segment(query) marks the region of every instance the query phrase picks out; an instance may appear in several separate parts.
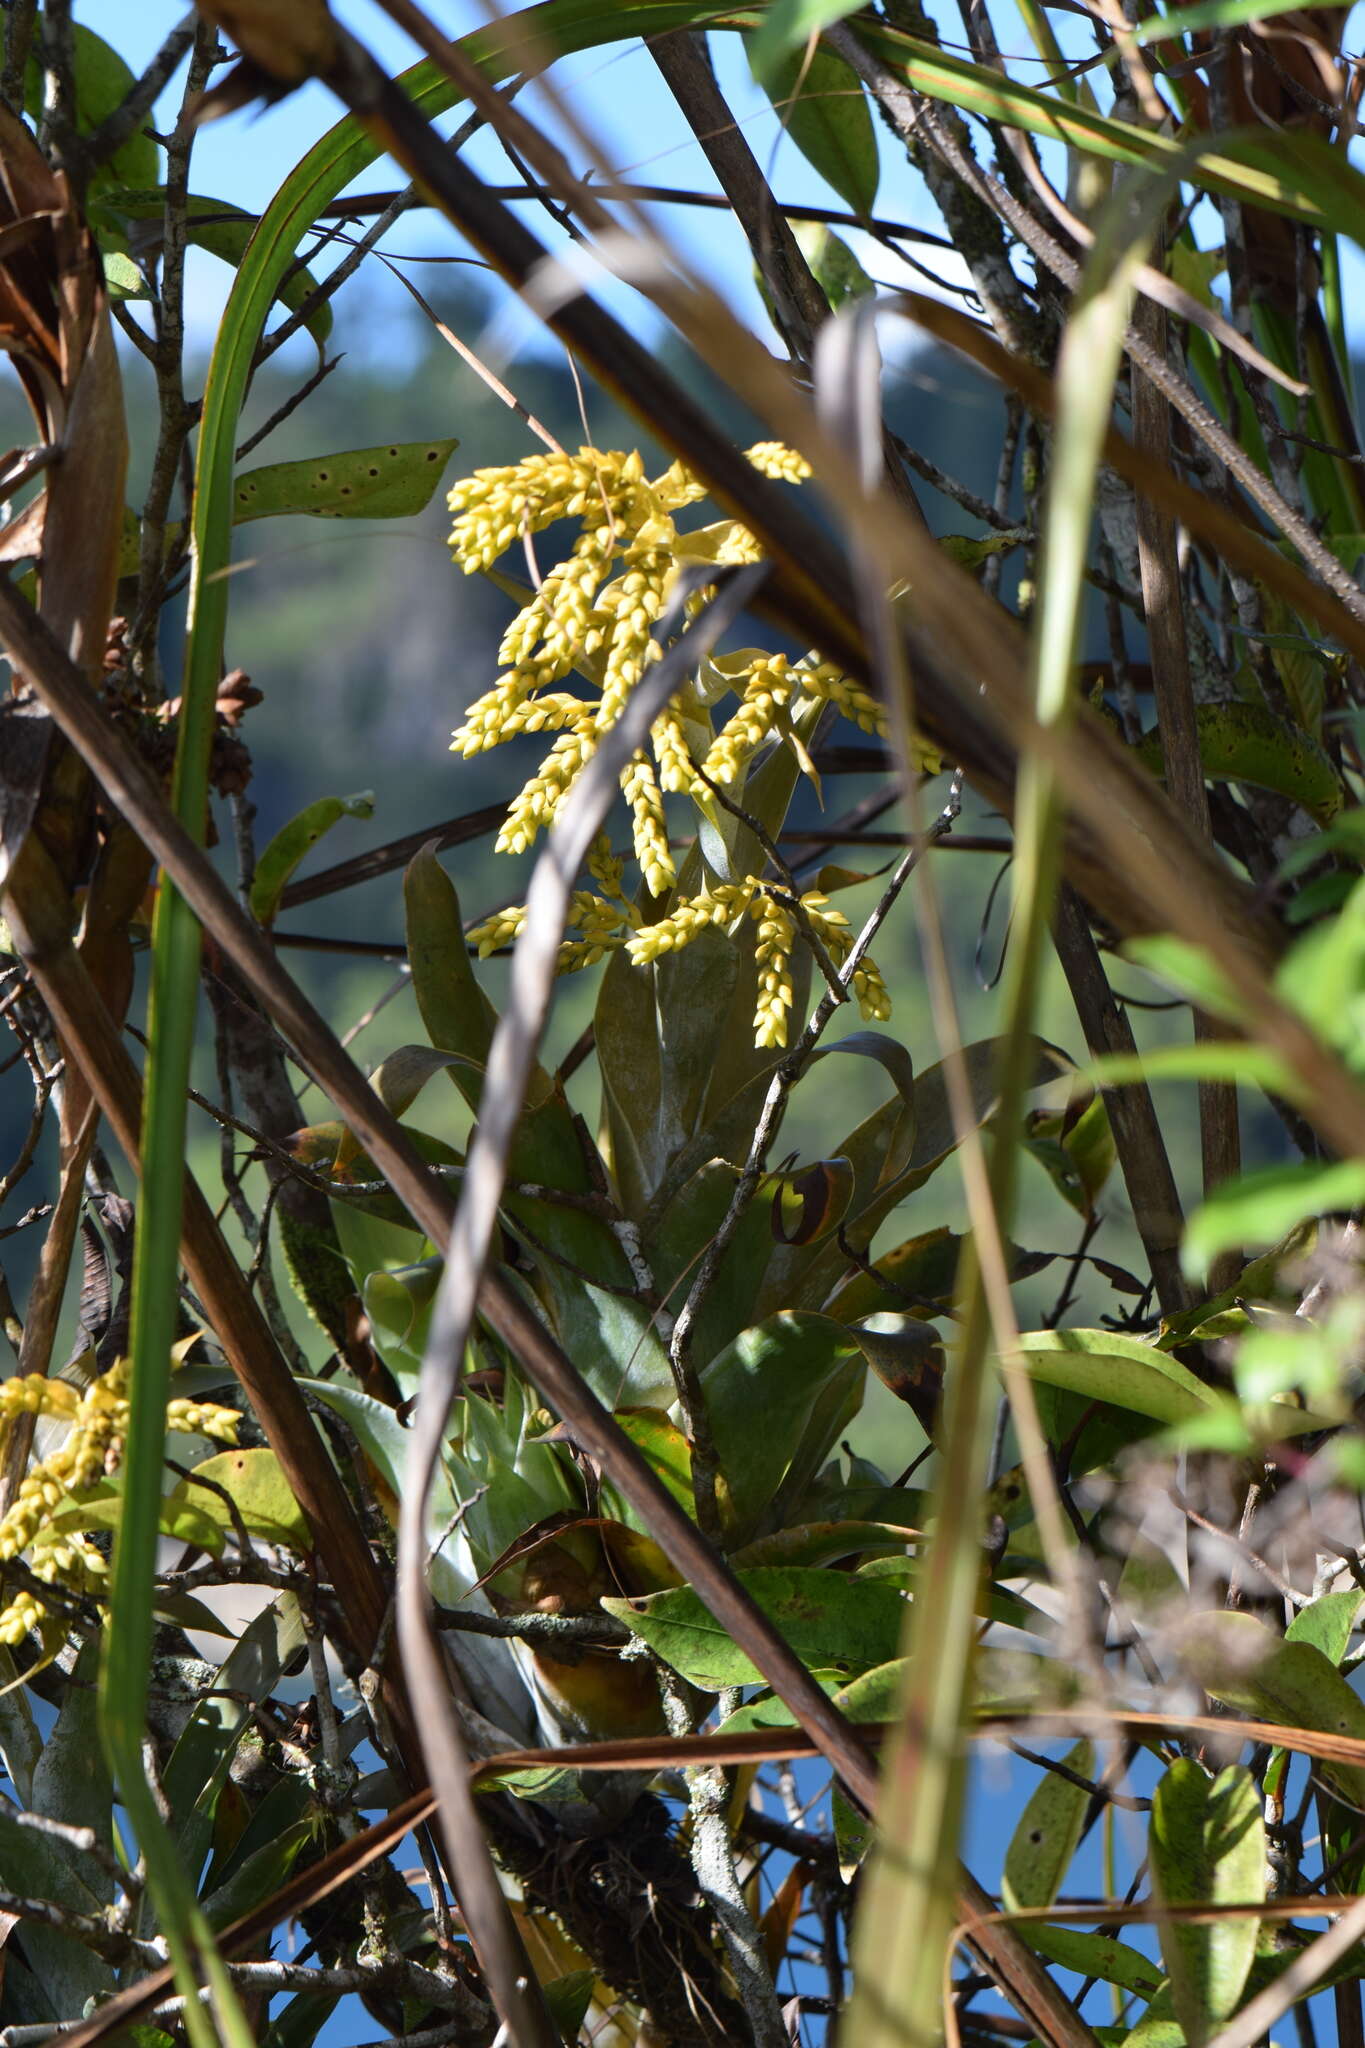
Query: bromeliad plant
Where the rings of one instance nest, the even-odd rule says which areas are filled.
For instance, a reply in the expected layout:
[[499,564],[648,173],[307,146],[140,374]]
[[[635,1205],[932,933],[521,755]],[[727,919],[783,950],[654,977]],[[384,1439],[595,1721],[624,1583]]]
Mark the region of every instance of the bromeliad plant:
[[[579,523],[572,552],[539,579],[502,639],[498,658],[507,670],[466,712],[452,749],[468,758],[526,733],[559,732],[553,749],[513,802],[495,843],[499,852],[522,853],[550,821],[659,648],[653,635],[683,574],[692,573],[683,613],[696,616],[706,566],[736,566],[761,559],[757,542],[741,522],[730,518],[680,530],[674,515],[703,501],[707,490],[679,461],[649,480],[640,455],[583,447],[575,457],[561,451],[478,473],[450,491],[453,553],[466,574],[493,571],[500,559],[562,521]],[[819,888],[797,894],[760,875],[707,874],[692,893],[680,892],[664,797],[686,795],[714,834],[769,742],[782,743],[817,784],[810,748],[830,708],[880,738],[887,735],[886,713],[867,689],[812,653],[801,661],[751,648],[709,659],[652,726],[650,755],[640,749],[620,779],[630,813],[633,853],[645,886],[644,908],[625,896],[625,866],[604,834],[588,864],[596,887],[575,894],[560,970],[580,969],[623,947],[637,967],[684,947],[711,927],[733,932],[752,919],[761,974],[753,1028],[758,1047],[786,1046],[794,991],[790,964],[799,933],[839,965],[853,946],[853,931]],[[763,441],[746,452],[760,474],[793,484],[808,478],[809,464],[781,444]],[[866,955],[854,972],[852,987],[865,1020],[885,1021],[891,1004],[881,972]],[[525,910],[511,907],[482,921],[469,933],[483,957],[509,944],[523,928]],[[591,700],[558,688],[574,672],[597,691]],[[919,765],[937,773],[940,759],[925,747]]]

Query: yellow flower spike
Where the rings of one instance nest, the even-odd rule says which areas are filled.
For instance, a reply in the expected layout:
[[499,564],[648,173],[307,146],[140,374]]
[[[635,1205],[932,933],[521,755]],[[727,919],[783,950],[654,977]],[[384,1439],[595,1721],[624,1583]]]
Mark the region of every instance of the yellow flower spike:
[[644,752],[638,752],[623,776],[621,786],[632,813],[633,839],[637,859],[651,894],[657,897],[667,894],[676,884],[676,870],[668,840],[667,822],[661,794],[650,763]]
[[[558,734],[550,751],[516,797],[495,843],[499,851],[522,853],[548,824],[659,651],[653,636],[682,564],[751,562],[762,558],[754,535],[739,522],[723,518],[679,533],[675,515],[706,498],[706,487],[679,461],[648,479],[640,451],[601,451],[585,446],[575,454],[539,453],[463,480],[450,493],[452,551],[466,573],[491,566],[500,556],[561,519],[579,522],[567,557],[549,567],[502,637],[499,680],[466,710],[452,748],[468,758],[530,731]],[[785,655],[750,649],[710,661],[651,727],[649,754],[641,750],[621,777],[636,862],[653,896],[673,895],[678,873],[668,845],[666,794],[685,794],[705,806],[707,793],[696,762],[715,785],[738,785],[755,753],[801,709],[828,704],[869,733],[885,734],[886,719],[871,692],[814,654],[794,667]],[[576,893],[558,965],[566,973],[623,947],[638,966],[684,947],[712,926],[736,932],[752,916],[759,978],[754,1029],[759,1046],[784,1046],[793,999],[791,955],[804,921],[766,894],[758,876],[701,890],[648,926],[629,899],[623,864],[603,834],[586,864],[596,889]],[[804,917],[836,965],[848,958],[854,938],[846,919],[816,890],[803,898]],[[767,477],[798,485],[811,475],[804,457],[780,443],[765,440],[746,450],[748,460]],[[516,905],[489,917],[470,934],[483,957],[515,941],[525,920]],[[852,978],[851,989],[867,1018],[885,1019],[890,1001],[876,964],[867,959]],[[936,773],[942,762],[923,744],[915,765]],[[559,687],[575,669],[588,683],[583,696]],[[696,588],[683,610],[694,618],[707,600]]]
[[651,729],[651,739],[659,769],[660,788],[667,793],[690,793],[693,789],[704,790],[697,776],[681,719],[671,708],[657,719]]
[[519,853],[531,845],[540,829],[551,821],[559,804],[595,749],[596,736],[591,721],[583,721],[560,735],[537,774],[522,789],[512,806],[495,842],[496,850]]
[[797,928],[794,916],[766,895],[758,901],[759,919],[756,959],[759,970],[759,991],[754,1014],[755,1042],[759,1048],[782,1048],[788,1043],[788,1019],[794,995],[791,973],[791,952]]
[[588,871],[607,896],[622,898],[625,862],[613,852],[609,835],[603,830],[597,834],[587,860]]
[[755,444],[745,451],[746,459],[763,474],[774,480],[798,483],[808,480],[811,475],[810,464],[799,453],[776,441],[763,441]]
[[495,913],[478,925],[470,928],[468,939],[477,946],[479,958],[483,959],[515,942],[525,924],[526,913],[524,906],[517,906]]

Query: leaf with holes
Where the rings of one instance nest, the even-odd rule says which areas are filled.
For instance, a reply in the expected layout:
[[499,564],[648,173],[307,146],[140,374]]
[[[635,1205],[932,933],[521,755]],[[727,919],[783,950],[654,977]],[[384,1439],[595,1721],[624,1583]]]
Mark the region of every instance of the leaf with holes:
[[433,442],[398,444],[346,451],[305,460],[268,465],[237,475],[233,487],[233,524],[262,518],[299,514],[330,518],[393,518],[414,516],[426,508],[459,441],[453,437]]
[[[1085,1786],[1046,1770],[1023,1810],[1004,1857],[1002,1897],[1007,1910],[1052,1904],[1076,1850],[1090,1796]],[[1061,1760],[1078,1778],[1091,1779],[1094,1766],[1094,1745],[1084,1737]]]

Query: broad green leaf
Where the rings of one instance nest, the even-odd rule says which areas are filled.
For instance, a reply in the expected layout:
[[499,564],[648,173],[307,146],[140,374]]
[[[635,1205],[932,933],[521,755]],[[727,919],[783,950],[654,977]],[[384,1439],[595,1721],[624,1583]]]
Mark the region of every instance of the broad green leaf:
[[980,536],[950,534],[937,536],[937,544],[944,554],[964,568],[975,569],[993,557],[1003,554],[1031,541],[1033,537],[1027,528],[1005,530],[992,530]]
[[[1365,1742],[1365,1705],[1335,1665],[1310,1640],[1285,1641],[1249,1614],[1219,1611],[1194,1617],[1180,1632],[1181,1659],[1199,1684],[1214,1698],[1238,1713],[1293,1729],[1308,1728]],[[1365,1767],[1319,1759],[1313,1770],[1357,1809],[1365,1809]]]
[[820,31],[857,11],[860,0],[770,0],[760,27],[750,41],[750,59],[756,75],[765,76],[769,66]]
[[[137,81],[123,57],[99,35],[79,22],[70,28],[73,36],[75,124],[79,134],[89,135],[123,103]],[[113,180],[154,185],[160,176],[160,150],[146,130],[153,125],[150,117],[134,130],[95,174],[91,188],[98,193]],[[36,120],[44,103],[45,77],[36,38],[30,50],[24,86],[24,111]]]
[[592,2001],[597,1980],[595,1969],[589,1968],[570,1972],[543,1983],[541,1988],[552,2017],[559,2028],[566,2043],[576,2043],[580,2038],[582,2026]]
[[[256,217],[232,203],[194,194],[187,201],[187,240],[235,269],[241,262],[257,223]],[[103,192],[91,213],[98,229],[107,225],[121,240],[134,241],[141,223],[158,222],[164,217],[164,193],[151,188],[156,175],[155,160],[150,169],[128,177],[126,184]],[[275,295],[290,313],[297,311],[316,290],[318,281],[307,268],[287,272],[277,287]],[[323,301],[309,317],[306,326],[320,350],[333,329],[333,311],[330,301]]]
[[250,894],[250,909],[260,924],[272,925],[286,885],[314,845],[343,817],[367,819],[373,815],[374,793],[367,791],[345,797],[323,797],[308,805],[274,835],[259,856]]
[[891,1310],[872,1315],[850,1328],[878,1379],[910,1409],[928,1437],[932,1433],[943,1388],[946,1359],[942,1339],[933,1325],[905,1312]]
[[285,1883],[303,1850],[318,1837],[321,1815],[311,1814],[283,1826],[259,1846],[223,1883],[205,1894],[202,1903],[206,1918],[214,1929],[219,1931],[258,1907]]
[[1314,1228],[1311,1224],[1300,1224],[1273,1247],[1249,1263],[1226,1290],[1190,1310],[1163,1320],[1158,1343],[1162,1349],[1173,1349],[1192,1338],[1230,1334],[1245,1327],[1245,1317],[1228,1333],[1217,1327],[1220,1318],[1236,1310],[1237,1304],[1247,1301],[1262,1303],[1284,1298],[1285,1290],[1279,1279],[1280,1270],[1312,1248]]
[[163,1780],[178,1839],[189,1867],[199,1873],[210,1845],[215,1804],[239,1744],[251,1724],[253,1710],[276,1690],[284,1670],[306,1654],[307,1634],[299,1604],[292,1594],[284,1593],[247,1626],[214,1677],[212,1688],[196,1702],[164,1768]]
[[869,215],[875,201],[879,177],[878,145],[870,110],[858,76],[840,56],[820,46],[811,53],[799,48],[761,62],[758,54],[764,31],[760,30],[750,49],[751,64],[785,130],[813,168],[857,215]]
[[1325,1163],[1310,1161],[1243,1174],[1216,1190],[1187,1223],[1181,1249],[1181,1264],[1189,1277],[1201,1280],[1218,1254],[1231,1247],[1274,1244],[1306,1218],[1353,1209],[1365,1201],[1365,1160],[1347,1160]]
[[[69,1690],[34,1769],[29,1804],[34,1812],[69,1825],[94,1827],[100,1839],[112,1847],[113,1794],[96,1723],[93,1686],[99,1646],[89,1643],[73,1675],[78,1681]],[[37,2022],[67,2022],[81,2011],[86,1999],[102,1996],[115,1986],[113,1970],[74,1938],[32,1919],[23,1924],[22,1948],[34,1976],[31,1983],[10,1980],[16,1957],[7,1958],[4,2011],[10,2025],[21,2011]],[[93,1859],[73,1855],[67,1844],[20,1823],[0,1808],[0,1856],[6,1889],[22,1898],[44,1898],[78,1913],[101,1915],[112,1905],[111,1881]]]
[[415,516],[427,506],[458,441],[453,438],[432,442],[399,444],[339,452],[305,460],[272,464],[238,474],[233,485],[233,523],[297,513],[329,518],[394,518]]
[[813,1062],[837,1054],[871,1059],[882,1066],[897,1088],[903,1107],[894,1127],[882,1169],[883,1181],[894,1180],[905,1171],[915,1153],[917,1133],[917,1111],[913,1057],[904,1042],[877,1030],[861,1030],[848,1033],[832,1044],[819,1048],[813,1056]]
[[1179,1423],[1219,1405],[1219,1397],[1170,1355],[1141,1342],[1104,1329],[1066,1329],[1022,1334],[1019,1341],[1023,1364],[1033,1379],[1167,1423]]
[[[1147,1846],[1154,1890],[1170,1906],[1207,1902],[1224,1905],[1258,1903],[1266,1897],[1265,1834],[1258,1786],[1245,1766],[1229,1766],[1214,1779],[1192,1758],[1178,1758],[1156,1789]],[[1206,1923],[1161,1919],[1158,1923],[1161,1951],[1170,1979],[1172,2001],[1192,2048],[1199,2048],[1238,2007],[1256,1951],[1258,1922],[1249,1916]]]
[[[1141,46],[1208,30],[1225,30],[1247,23],[1260,21],[1294,9],[1295,0],[1196,0],[1196,4],[1151,16],[1133,29],[1134,40]],[[1352,0],[1328,0],[1328,3],[1348,7]]]
[[875,1831],[870,1821],[848,1798],[836,1779],[832,1787],[831,1800],[831,1814],[841,1878],[848,1885],[875,1838]]
[[197,1465],[191,1477],[181,1481],[168,1498],[174,1505],[186,1504],[216,1524],[226,1537],[232,1535],[234,1526],[226,1502],[203,1481],[211,1481],[230,1494],[249,1535],[267,1543],[286,1546],[305,1556],[313,1550],[312,1534],[273,1450],[265,1448],[227,1450]]
[[1037,1953],[1066,1970],[1084,1978],[1093,1977],[1149,1999],[1155,1996],[1163,1984],[1161,1969],[1150,1958],[1112,1937],[1083,1932],[1079,1929],[1024,1922],[1017,1928],[1023,1940]]
[[1048,1174],[1064,1200],[1086,1217],[1093,1215],[1096,1200],[1111,1173],[1118,1155],[1103,1096],[1094,1090],[1082,1091],[1082,1107],[1071,1103],[1064,1110],[1032,1112],[1026,1122],[1026,1146]]
[[1105,1088],[1137,1081],[1217,1080],[1262,1087],[1293,1099],[1300,1091],[1292,1070],[1269,1048],[1235,1040],[1211,1039],[1151,1048],[1140,1053],[1100,1056],[1086,1070],[1088,1077]]
[[31,1804],[33,1772],[42,1755],[43,1742],[11,1651],[0,1647],[0,1763],[21,1804]]
[[[876,287],[843,237],[823,223],[790,221],[792,233],[832,310],[837,311],[852,300],[873,295]],[[817,877],[816,886],[829,893],[823,874]]]
[[829,1299],[827,1312],[841,1321],[854,1321],[872,1314],[918,1304],[925,1313],[950,1306],[964,1239],[943,1225],[910,1238],[876,1258],[874,1271],[856,1273]]
[[1200,948],[1172,934],[1149,934],[1129,939],[1122,948],[1123,955],[1183,998],[1212,1015],[1234,1024],[1242,1024],[1246,1018],[1245,1004],[1223,975]]
[[[691,1446],[682,1431],[663,1409],[642,1407],[616,1410],[615,1420],[674,1499],[690,1514],[694,1506],[691,1470]],[[630,1522],[635,1512],[630,1508],[623,1518]]]
[[[1021,1815],[1005,1854],[1002,1877],[1002,1899],[1008,1910],[1052,1904],[1075,1853],[1090,1796],[1084,1788],[1050,1771],[1043,1772]],[[1089,1780],[1093,1777],[1094,1749],[1089,1739],[1083,1738],[1061,1759],[1074,1773]]]
[[783,1312],[742,1333],[707,1369],[702,1384],[720,1469],[718,1496],[730,1541],[745,1542],[775,1498],[804,1439],[814,1402],[835,1382],[860,1381],[864,1364],[851,1334],[827,1317]]
[[[906,1607],[903,1597],[891,1588],[820,1569],[772,1569],[740,1573],[738,1579],[813,1672],[845,1679],[895,1658]],[[601,1603],[688,1681],[706,1691],[762,1682],[753,1664],[689,1586],[632,1601],[607,1596]]]
[[[695,1274],[698,1254],[715,1236],[732,1203],[741,1169],[722,1159],[712,1160],[689,1178],[675,1193],[646,1235],[656,1286],[675,1314]],[[747,1206],[694,1325],[693,1356],[703,1368],[755,1320],[756,1302],[774,1246],[772,1205],[760,1197]]]
[[370,1076],[370,1085],[394,1116],[402,1116],[410,1108],[430,1080],[438,1073],[460,1067],[471,1068],[482,1077],[483,1068],[465,1054],[414,1044],[400,1047],[386,1057]]
[[[51,1525],[54,1539],[69,1530],[117,1532],[122,1523],[124,1499],[122,1483],[103,1482],[67,1502],[55,1513]],[[192,1544],[214,1556],[221,1555],[225,1537],[218,1521],[194,1500],[187,1498],[182,1488],[163,1496],[159,1513],[159,1533],[181,1543]]]
[[[1277,792],[1303,807],[1320,823],[1327,823],[1342,807],[1345,792],[1330,758],[1308,733],[1257,704],[1232,702],[1198,706],[1197,715],[1201,759],[1206,775],[1212,780],[1243,782]],[[1154,729],[1141,741],[1138,753],[1154,774],[1163,772],[1160,733]]]
[[1364,1595],[1358,1587],[1345,1591],[1323,1594],[1298,1611],[1285,1631],[1285,1641],[1309,1643],[1323,1654],[1335,1666],[1340,1667],[1347,1650]]
[[730,1563],[737,1571],[765,1566],[804,1566],[827,1565],[855,1556],[863,1558],[900,1554],[923,1533],[916,1527],[874,1521],[848,1520],[816,1522],[789,1526],[757,1539],[730,1554]]
[[[914,1139],[908,1161],[898,1173],[887,1168],[903,1148],[906,1108],[903,1093],[891,1098],[833,1148],[854,1167],[855,1186],[843,1226],[850,1241],[861,1248],[870,1244],[879,1226],[903,1200],[923,1186],[953,1154],[958,1140],[941,1063],[921,1072],[914,1081]],[[774,1247],[759,1306],[763,1313],[785,1308],[819,1309],[847,1279],[848,1261],[837,1241],[811,1256],[809,1251]],[[974,1115],[984,1124],[995,1104],[994,1076],[999,1042],[984,1039],[962,1049]],[[1033,1085],[1042,1086],[1071,1068],[1066,1056],[1040,1038],[1035,1038]]]
[[430,1312],[440,1280],[442,1261],[433,1259],[405,1267],[377,1270],[366,1278],[360,1294],[378,1341],[406,1351],[415,1366],[421,1364]]
[[151,289],[143,273],[131,258],[117,251],[109,251],[102,258],[105,284],[111,298],[124,301],[151,298]]

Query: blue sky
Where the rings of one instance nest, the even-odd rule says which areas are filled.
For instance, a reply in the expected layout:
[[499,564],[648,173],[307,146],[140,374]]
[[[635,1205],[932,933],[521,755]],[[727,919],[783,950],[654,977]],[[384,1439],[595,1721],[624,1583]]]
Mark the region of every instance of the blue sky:
[[[647,55],[638,45],[584,53],[556,66],[555,83],[584,115],[613,170],[650,182],[715,191],[709,169]],[[258,211],[268,201],[298,159],[340,112],[327,90],[310,85],[274,107],[207,126],[196,141],[193,189]],[[839,204],[784,135],[762,94],[754,87],[736,37],[713,38],[722,83],[779,195],[796,203]],[[748,253],[736,230],[720,216],[675,206],[667,210],[667,228],[695,266],[721,287],[728,299],[770,333],[753,285]],[[84,0],[76,16],[110,40],[135,67],[147,61],[184,11],[176,0]],[[883,143],[883,187],[878,210],[931,231],[941,226],[930,199],[900,153]],[[339,0],[333,9],[382,61],[398,69],[419,54],[376,5]],[[428,214],[404,218],[384,247],[426,259],[451,255],[454,246],[449,228]],[[211,259],[199,258],[191,270],[191,315],[196,333],[209,340],[228,277]],[[428,10],[451,34],[464,33],[488,18],[478,0],[435,0]],[[469,147],[469,160],[499,184],[512,181],[507,162],[494,140],[480,135]],[[875,275],[896,283],[922,282],[875,244],[853,237]],[[346,287],[404,298],[400,286],[370,265],[368,282]],[[634,294],[612,293],[619,311],[629,302],[633,324],[653,326],[655,317]],[[359,183],[359,189],[381,190],[401,181],[389,166],[378,164]],[[522,101],[528,112],[553,118],[546,95],[533,85]],[[547,239],[553,234],[540,208],[529,208],[528,219]],[[364,349],[364,336],[348,330],[346,347]],[[160,112],[169,122],[180,79]],[[964,275],[951,258],[950,277]],[[307,343],[293,344],[305,362]]]

